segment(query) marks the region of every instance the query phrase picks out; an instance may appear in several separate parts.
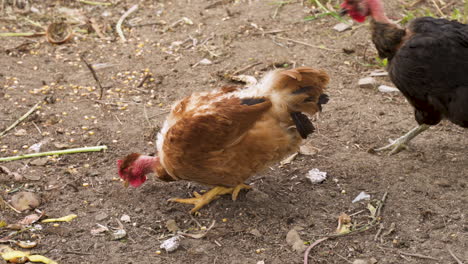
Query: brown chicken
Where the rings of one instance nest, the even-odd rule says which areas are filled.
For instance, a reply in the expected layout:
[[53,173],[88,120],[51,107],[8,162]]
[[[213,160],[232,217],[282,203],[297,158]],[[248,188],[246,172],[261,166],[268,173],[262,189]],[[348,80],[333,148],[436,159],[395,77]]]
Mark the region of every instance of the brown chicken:
[[312,115],[322,110],[321,105],[327,103],[328,97],[323,92],[329,81],[328,75],[323,71],[305,67],[301,67],[290,70],[278,70],[270,72],[258,83],[244,89],[231,86],[210,92],[193,94],[175,103],[157,138],[157,157],[147,156],[134,153],[118,161],[119,175],[128,184],[138,188],[146,179],[146,173],[155,172],[158,179],[165,181],[187,180],[215,187],[202,195],[195,192],[194,198],[184,199],[169,199],[174,202],[193,204],[192,214],[197,211],[209,202],[223,194],[231,194],[235,201],[240,190],[251,188],[243,183],[250,177],[297,150],[301,141],[314,131],[314,127],[305,114]]

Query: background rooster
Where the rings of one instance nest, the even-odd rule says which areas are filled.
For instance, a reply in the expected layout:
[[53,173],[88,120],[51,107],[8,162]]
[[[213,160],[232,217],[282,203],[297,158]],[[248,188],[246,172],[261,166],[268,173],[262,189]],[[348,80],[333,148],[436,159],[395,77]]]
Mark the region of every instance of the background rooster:
[[419,125],[415,128],[389,145],[375,150],[378,151],[392,149],[391,154],[398,152],[414,137],[431,126],[437,124],[443,119],[447,119],[456,124],[463,127],[468,128],[468,26],[455,21],[425,17],[414,19],[406,29],[402,29],[388,19],[384,12],[383,5],[380,0],[346,0],[342,5],[342,13],[348,13],[350,17],[359,22],[363,22],[368,15],[371,19],[372,39],[381,58],[388,58],[389,63],[388,69],[390,78],[415,109],[415,118]]
[[329,81],[328,75],[323,71],[305,67],[290,70],[270,72],[257,84],[247,88],[227,87],[211,92],[192,94],[174,105],[157,139],[158,157],[145,156],[135,153],[129,155],[124,159],[118,161],[119,175],[128,184],[137,187],[145,181],[147,173],[155,172],[157,177],[163,181],[186,180],[216,187],[202,195],[194,193],[195,198],[183,199],[169,199],[171,201],[195,205],[191,212],[195,212],[221,194],[232,194],[232,199],[236,200],[239,190],[251,188],[243,183],[250,177],[297,150],[302,139],[313,132],[314,128],[305,113],[312,115],[321,110],[321,105],[327,102],[328,98],[323,92]]

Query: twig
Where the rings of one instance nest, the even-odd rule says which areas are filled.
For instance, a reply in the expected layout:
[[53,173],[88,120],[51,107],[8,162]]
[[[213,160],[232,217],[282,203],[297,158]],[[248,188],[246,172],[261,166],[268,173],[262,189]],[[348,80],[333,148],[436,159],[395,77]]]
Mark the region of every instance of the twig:
[[234,76],[245,71],[246,71],[251,68],[260,64],[262,64],[262,62],[258,62],[251,64],[244,67],[238,70],[233,73],[232,72],[232,76]]
[[146,106],[144,104],[143,106],[143,110],[144,116],[149,126],[149,127],[153,127],[149,119],[148,114],[146,110]]
[[291,42],[303,45],[314,48],[321,49],[325,50],[332,51],[336,52],[338,50],[333,49],[325,48],[327,47],[313,45],[308,43],[292,39],[288,38],[287,38],[276,36],[275,38],[288,41],[292,41]]
[[138,85],[137,88],[138,88],[142,87],[147,80],[147,79],[151,77],[151,76],[152,75],[149,74],[145,75],[145,76]]
[[35,127],[39,133],[41,135],[42,135],[42,131],[41,130],[35,123],[36,122],[32,122],[32,123]]
[[419,258],[424,259],[428,259],[432,260],[439,261],[439,259],[429,256],[427,256],[419,254],[408,253],[400,251],[398,253],[402,255],[403,255]]
[[122,24],[126,17],[127,17],[132,13],[138,9],[138,5],[134,5],[123,14],[118,21],[116,25],[116,30],[118,34],[122,41],[126,42],[126,39],[121,28]]
[[41,36],[45,35],[45,32],[6,32],[4,33],[0,33],[0,37],[34,37]]
[[58,155],[70,154],[79,153],[91,152],[95,152],[108,149],[107,148],[107,146],[103,145],[101,146],[86,147],[78,148],[68,149],[56,151],[42,152],[38,153],[34,153],[22,155],[7,157],[0,158],[0,162],[11,161],[28,158],[47,156]]
[[0,133],[0,138],[2,137],[9,131],[15,127],[21,122],[34,112],[38,107],[41,102],[39,102],[35,104],[27,113],[22,116],[17,120],[10,126],[6,129]]
[[72,251],[64,251],[64,253],[68,254],[83,255],[92,255],[94,254],[84,252]]
[[453,252],[447,244],[447,249],[450,254],[458,264],[463,264],[463,263]]
[[20,213],[22,212],[18,210],[12,206],[0,196],[0,204],[2,204],[2,203],[6,205],[11,209],[17,213],[21,214]]
[[79,2],[90,5],[103,5],[108,6],[112,5],[112,3],[98,2],[83,0],[78,0],[78,2]]
[[435,1],[436,0],[431,0],[434,5],[436,9],[439,13],[441,16],[441,17],[445,17],[445,15],[441,10]]
[[91,64],[88,63],[84,57],[83,53],[82,55],[81,53],[80,57],[83,62],[84,62],[87,67],[91,72],[93,77],[97,83],[100,89],[100,93],[99,100],[101,100],[103,95],[103,91],[104,89],[101,84],[94,69]]
[[304,264],[308,264],[308,260],[309,254],[312,249],[313,248],[322,242],[330,238],[328,237],[324,237],[326,238],[322,238],[316,241],[307,248],[304,254]]
[[288,30],[284,30],[278,29],[279,30],[263,31],[254,33],[253,35],[260,35],[275,34],[287,31]]
[[28,227],[27,227],[23,229],[17,231],[5,237],[1,238],[0,239],[0,243],[4,243],[4,241],[8,241],[9,240],[13,237],[17,235],[33,228],[32,226]]

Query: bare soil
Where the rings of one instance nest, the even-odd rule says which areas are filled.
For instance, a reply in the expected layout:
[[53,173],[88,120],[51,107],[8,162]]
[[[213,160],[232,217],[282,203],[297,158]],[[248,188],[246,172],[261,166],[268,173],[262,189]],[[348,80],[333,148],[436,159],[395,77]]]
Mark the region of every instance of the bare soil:
[[[312,242],[335,231],[340,213],[355,214],[352,219],[359,224],[368,222],[367,201],[350,203],[360,192],[365,191],[377,200],[388,193],[381,217],[382,236],[376,237],[378,226],[367,231],[322,242],[310,253],[310,263],[350,263],[356,259],[375,259],[380,263],[456,263],[448,251],[447,246],[462,260],[468,261],[468,148],[468,131],[445,121],[414,139],[409,150],[393,156],[367,153],[368,149],[386,144],[388,139],[398,137],[416,125],[412,109],[400,93],[392,94],[357,87],[357,80],[379,68],[366,23],[339,34],[331,28],[340,21],[328,15],[308,22],[303,19],[318,10],[305,1],[278,2],[274,1],[213,1],[187,0],[165,1],[117,1],[111,6],[90,5],[72,1],[33,1],[34,12],[12,7],[11,1],[5,1],[6,7],[0,19],[0,32],[40,32],[44,30],[28,22],[26,18],[45,26],[62,17],[79,30],[70,42],[60,45],[49,44],[44,37],[0,37],[0,129],[6,128],[38,102],[48,100],[38,110],[0,140],[0,156],[5,157],[28,152],[30,146],[42,141],[41,152],[62,147],[108,145],[108,151],[58,156],[47,159],[29,159],[0,163],[21,177],[0,174],[0,188],[3,198],[8,201],[17,191],[30,191],[41,195],[42,203],[38,208],[50,217],[58,217],[73,213],[79,215],[75,220],[57,226],[41,223],[43,230],[29,231],[14,236],[12,240],[28,240],[34,233],[41,237],[39,245],[31,250],[63,263],[251,263],[303,263],[303,253],[294,251],[286,241],[286,234],[295,227],[303,240]],[[155,154],[155,135],[174,101],[194,92],[213,89],[232,82],[227,77],[238,70],[258,78],[275,67],[291,67],[303,65],[325,69],[331,77],[329,88],[330,102],[314,123],[318,129],[308,143],[320,150],[315,155],[299,155],[294,161],[281,167],[277,166],[248,180],[255,190],[242,192],[237,202],[223,196],[200,211],[201,215],[193,217],[188,214],[190,206],[166,202],[170,197],[186,197],[207,187],[187,182],[163,183],[150,179],[140,188],[124,188],[117,175],[116,160],[132,152]],[[157,252],[162,241],[172,236],[166,227],[167,220],[174,220],[183,232],[194,233],[216,221],[213,228],[201,239],[183,238],[179,249],[171,253]],[[99,224],[116,228],[122,215],[129,215],[131,222],[122,222],[128,236],[113,241],[109,233],[94,235],[89,232]],[[140,7],[123,22],[124,33],[128,41],[122,42],[115,31],[115,25],[123,12],[136,3]],[[328,178],[323,184],[313,185],[304,177],[313,167],[328,173]],[[95,68],[104,89],[103,99],[98,101],[99,87],[79,57],[81,53]],[[16,213],[6,207],[1,212],[0,220],[14,224],[32,212]],[[403,17],[402,1],[388,0],[385,5],[394,20]],[[422,2],[412,7],[435,9],[430,1]],[[101,29],[101,36],[83,30],[93,31],[90,20]],[[392,85],[386,77],[376,77],[379,83]],[[401,252],[433,257],[437,260],[405,255]],[[0,239],[13,231],[1,228]],[[198,63],[204,59],[211,60],[211,64]],[[448,13],[456,4],[443,10]]]

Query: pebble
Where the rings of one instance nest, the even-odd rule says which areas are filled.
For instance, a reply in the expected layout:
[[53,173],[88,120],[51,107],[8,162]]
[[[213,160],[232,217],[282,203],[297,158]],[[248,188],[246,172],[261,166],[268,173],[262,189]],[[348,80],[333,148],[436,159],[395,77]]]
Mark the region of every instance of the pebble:
[[362,88],[369,89],[373,89],[376,85],[377,83],[375,79],[371,77],[367,77],[360,79],[358,82],[359,87]]
[[123,214],[125,215],[122,215],[120,219],[122,222],[126,222],[127,223],[131,222],[131,220],[129,215]]
[[45,158],[39,158],[34,160],[30,162],[30,165],[39,166],[45,166],[48,162],[49,161],[47,157],[43,157]]
[[95,220],[98,221],[102,221],[106,219],[107,217],[108,219],[108,215],[106,213],[102,212],[101,212],[95,216]]
[[375,71],[371,72],[370,76],[373,77],[379,77],[388,76],[388,72],[384,71]]
[[352,24],[344,23],[340,23],[336,24],[333,28],[335,31],[339,32],[343,32],[347,30],[352,28]]
[[13,134],[16,136],[23,136],[27,135],[27,131],[24,129],[20,129],[18,130]]
[[389,86],[384,85],[380,85],[378,88],[379,91],[385,93],[399,92],[399,90],[397,88]]
[[450,187],[451,185],[449,181],[445,179],[437,179],[439,180],[435,180],[434,183],[439,186],[442,187]]
[[134,211],[137,213],[139,213],[143,212],[143,209],[138,207],[137,208],[136,207]]
[[262,236],[259,230],[257,229],[252,229],[248,232],[251,234],[255,236],[256,237],[260,237]]

